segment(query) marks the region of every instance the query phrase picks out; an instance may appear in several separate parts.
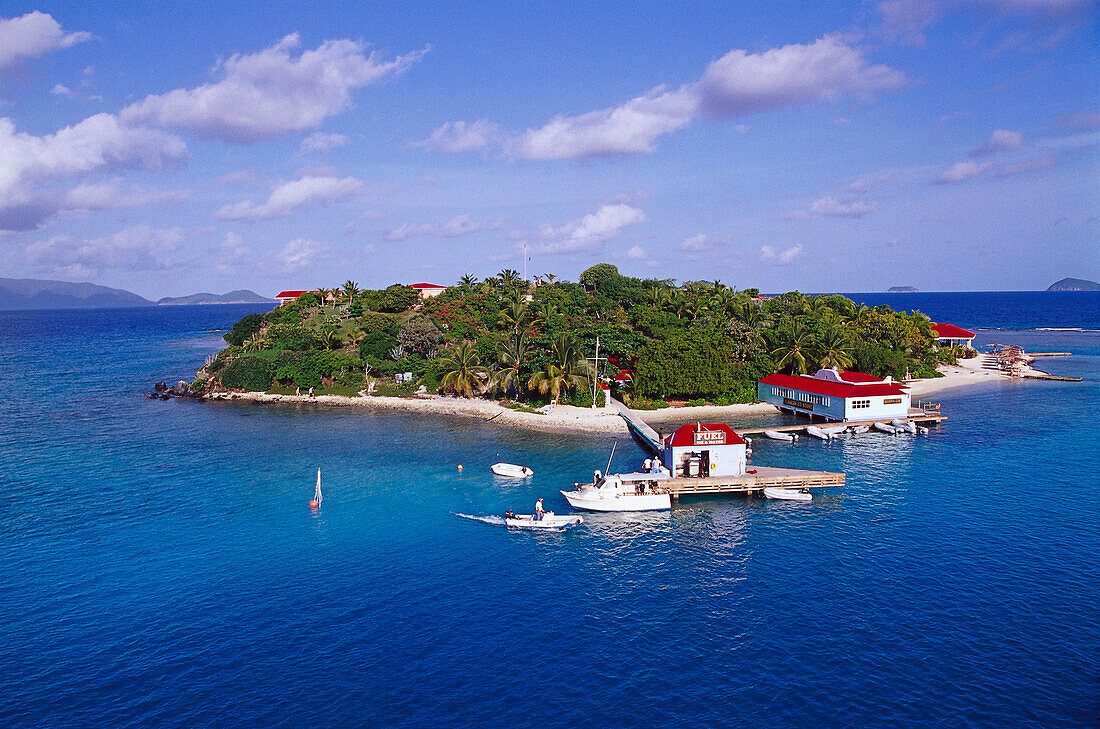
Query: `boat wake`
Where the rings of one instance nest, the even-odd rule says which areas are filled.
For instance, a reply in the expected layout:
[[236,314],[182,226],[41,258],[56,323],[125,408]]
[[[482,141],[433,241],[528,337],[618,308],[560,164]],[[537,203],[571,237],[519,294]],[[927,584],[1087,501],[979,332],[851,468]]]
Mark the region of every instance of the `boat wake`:
[[472,520],[494,525],[505,525],[505,521],[503,517],[494,515],[483,516],[460,513],[456,513],[455,515],[461,518]]

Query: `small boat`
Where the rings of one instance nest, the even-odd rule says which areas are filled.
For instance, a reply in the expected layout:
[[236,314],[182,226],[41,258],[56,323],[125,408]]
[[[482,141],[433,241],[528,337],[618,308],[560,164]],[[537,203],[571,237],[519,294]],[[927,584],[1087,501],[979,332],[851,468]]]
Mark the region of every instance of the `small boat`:
[[929,428],[925,426],[917,426],[917,432],[921,434],[925,434],[929,433]]
[[873,425],[875,429],[888,434],[896,434],[896,429],[891,425],[884,423],[878,422]]
[[899,419],[893,419],[891,422],[895,429],[900,432],[904,431],[913,434],[917,434],[917,429],[915,424],[907,420]]
[[842,434],[847,430],[848,426],[844,425],[824,427],[820,429],[829,434],[833,437],[837,437]]
[[531,514],[506,514],[504,518],[506,526],[513,528],[552,530],[564,529],[583,523],[583,518],[578,515],[557,515],[552,512],[545,512],[540,520],[535,520]]
[[797,435],[785,432],[773,430],[765,430],[763,434],[769,439],[790,442],[797,440]]
[[774,487],[767,487],[763,489],[765,497],[769,499],[797,501],[807,502],[812,500],[812,495],[808,492],[799,490],[794,488]]
[[806,433],[811,436],[824,440],[829,440],[834,437],[833,433],[827,430],[817,426],[808,426],[806,429]]
[[671,510],[671,498],[669,492],[659,484],[669,478],[669,472],[665,469],[659,473],[643,473],[613,474],[597,477],[592,484],[574,484],[574,491],[560,491],[572,508],[600,512]]
[[870,425],[859,425],[851,427],[851,433],[856,434],[864,434],[870,431]]
[[530,468],[508,463],[495,463],[489,468],[493,473],[500,476],[512,478],[527,478],[533,475],[534,471]]
[[311,508],[316,509],[320,507],[323,499],[321,488],[321,472],[318,467],[317,473],[317,477],[314,496],[310,503]]

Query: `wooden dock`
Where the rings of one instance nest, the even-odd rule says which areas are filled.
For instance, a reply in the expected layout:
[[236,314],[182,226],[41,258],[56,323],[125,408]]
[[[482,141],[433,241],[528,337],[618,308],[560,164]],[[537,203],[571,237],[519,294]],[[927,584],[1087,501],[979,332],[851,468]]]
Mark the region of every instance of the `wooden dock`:
[[845,482],[845,474],[839,473],[760,466],[753,466],[744,476],[727,476],[700,478],[688,477],[679,477],[660,482],[661,486],[667,488],[674,499],[687,495],[753,493],[768,487],[807,489],[844,486]]
[[617,400],[610,399],[611,405],[625,421],[630,431],[643,447],[654,454],[660,454],[663,449],[660,436],[653,428],[639,418],[636,413]]
[[[766,431],[789,432],[804,432],[806,428],[814,425],[827,428],[842,425],[849,427],[864,425],[873,426],[877,423],[892,424],[893,418],[886,419],[834,422],[819,421],[815,422],[806,422],[801,424],[743,429],[738,429],[737,433],[742,436],[749,435],[759,435]],[[926,413],[920,414],[912,414],[907,418],[897,420],[906,420],[919,424],[938,424],[948,418],[938,413]]]

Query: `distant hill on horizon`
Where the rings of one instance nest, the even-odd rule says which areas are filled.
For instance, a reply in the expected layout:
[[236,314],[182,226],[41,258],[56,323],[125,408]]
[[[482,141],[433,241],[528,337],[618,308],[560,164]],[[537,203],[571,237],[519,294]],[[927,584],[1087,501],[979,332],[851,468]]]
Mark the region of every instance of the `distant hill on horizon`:
[[1100,291],[1100,283],[1091,280],[1072,278],[1065,278],[1048,287],[1047,291]]
[[0,310],[82,309],[117,308],[127,308],[151,306],[152,302],[132,292],[88,283],[78,283],[50,280],[0,278]]
[[273,304],[277,303],[275,299],[262,296],[250,290],[235,290],[225,294],[199,293],[181,297],[165,297],[158,300],[156,305],[196,305],[219,304],[237,304],[268,303]]

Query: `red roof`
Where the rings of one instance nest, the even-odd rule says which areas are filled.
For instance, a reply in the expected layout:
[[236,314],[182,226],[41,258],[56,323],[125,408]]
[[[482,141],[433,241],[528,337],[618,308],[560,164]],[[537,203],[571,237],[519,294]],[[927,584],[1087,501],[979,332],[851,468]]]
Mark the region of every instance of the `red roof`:
[[842,398],[902,394],[906,393],[907,388],[897,383],[876,382],[871,384],[848,384],[822,380],[809,376],[792,376],[777,373],[764,378],[759,381],[763,384],[789,388],[817,394]]
[[444,289],[448,287],[444,286],[436,285],[435,284],[420,282],[422,283],[417,283],[411,284],[411,287],[415,289]]
[[306,290],[290,290],[288,291],[282,291],[276,294],[276,298],[295,298],[299,297],[304,294],[310,292]]
[[697,431],[723,432],[725,436],[725,445],[745,444],[745,441],[726,424],[687,424],[679,428],[671,437],[667,444],[673,447],[696,446],[694,435]]
[[970,339],[976,336],[974,333],[951,324],[941,323],[933,323],[930,327],[936,338],[961,339]]

